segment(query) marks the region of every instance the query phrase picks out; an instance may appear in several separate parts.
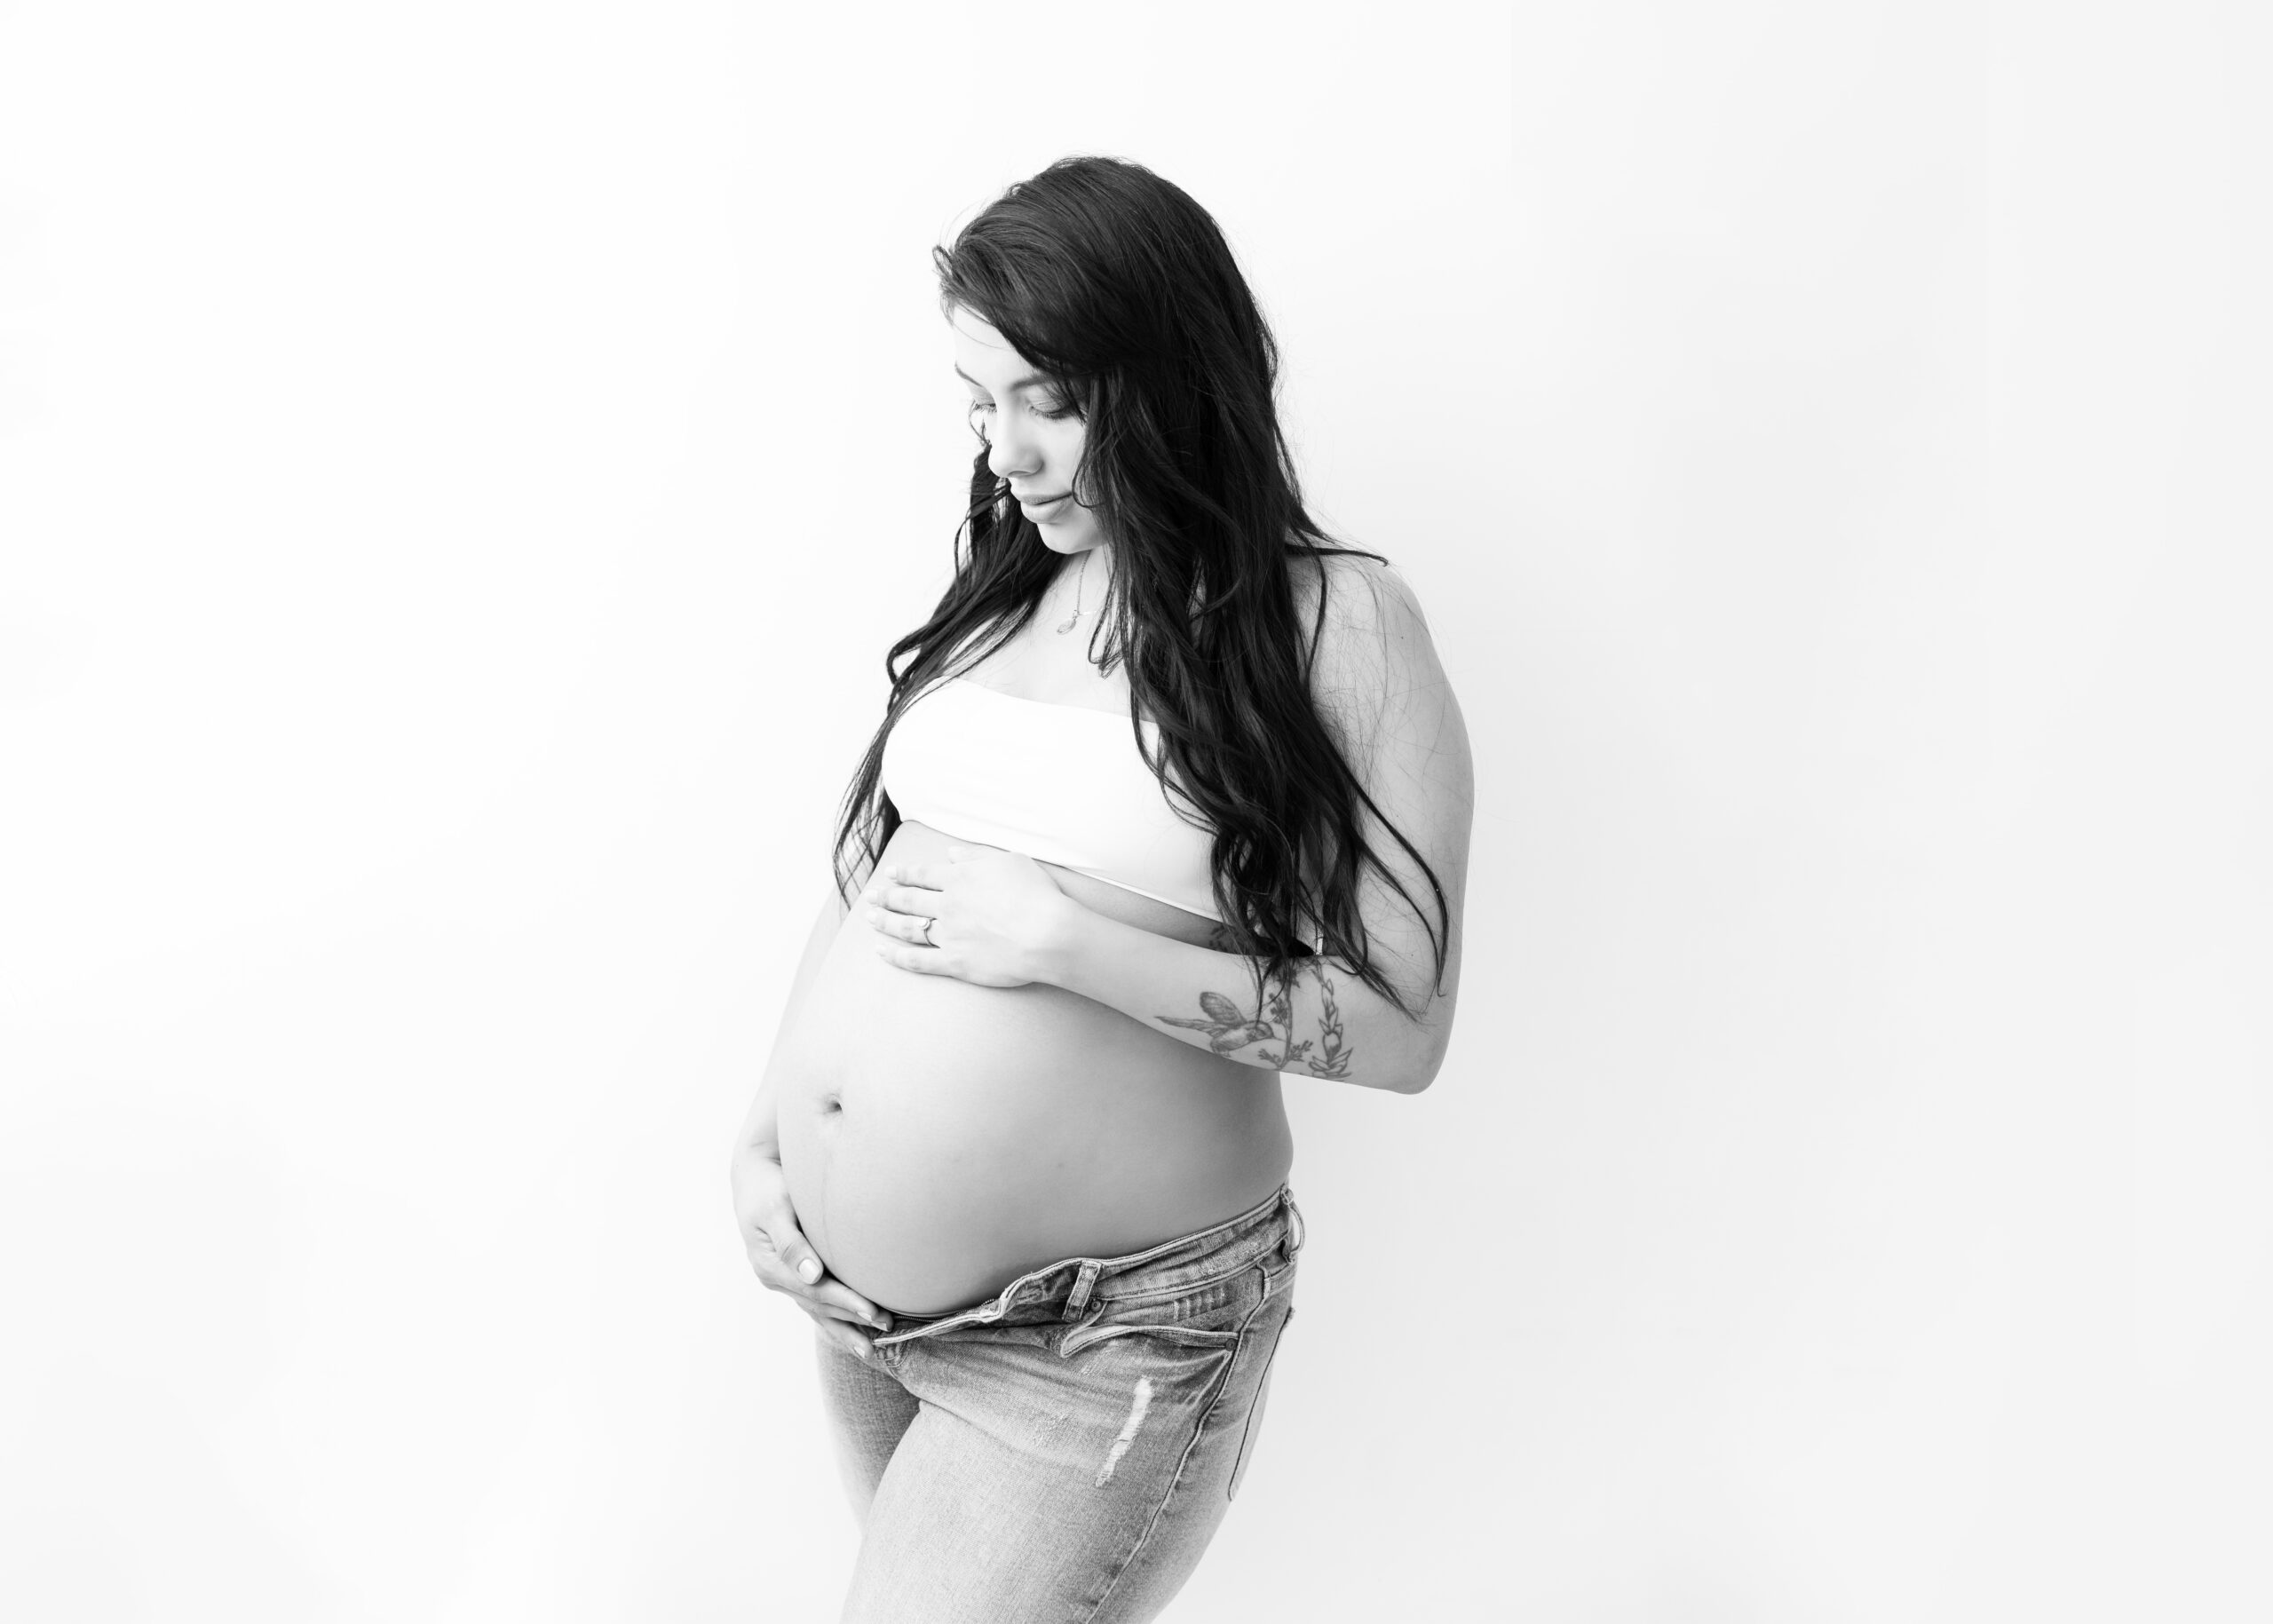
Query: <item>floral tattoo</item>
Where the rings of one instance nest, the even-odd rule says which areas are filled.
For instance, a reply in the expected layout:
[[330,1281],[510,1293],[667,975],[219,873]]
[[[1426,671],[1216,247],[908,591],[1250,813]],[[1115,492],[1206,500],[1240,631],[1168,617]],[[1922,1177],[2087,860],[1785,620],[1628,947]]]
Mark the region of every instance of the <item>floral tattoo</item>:
[[1292,997],[1295,971],[1289,966],[1263,994],[1253,1018],[1224,994],[1207,990],[1198,995],[1202,1018],[1154,1017],[1167,1026],[1208,1034],[1211,1050],[1227,1057],[1256,1043],[1277,1043],[1279,1048],[1263,1050],[1255,1058],[1261,1064],[1283,1070],[1303,1065],[1314,1077],[1346,1080],[1355,1050],[1346,1043],[1333,982],[1319,963],[1311,970],[1318,981],[1321,1003],[1319,1038],[1295,1040]]

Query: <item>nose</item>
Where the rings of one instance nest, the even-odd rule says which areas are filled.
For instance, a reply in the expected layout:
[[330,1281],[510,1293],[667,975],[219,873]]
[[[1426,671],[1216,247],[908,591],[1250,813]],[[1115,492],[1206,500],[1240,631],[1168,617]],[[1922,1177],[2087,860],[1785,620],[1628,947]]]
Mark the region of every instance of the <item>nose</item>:
[[996,413],[996,421],[989,426],[987,466],[998,480],[1028,476],[1039,470],[1039,455],[1034,442],[1018,424],[1019,413]]

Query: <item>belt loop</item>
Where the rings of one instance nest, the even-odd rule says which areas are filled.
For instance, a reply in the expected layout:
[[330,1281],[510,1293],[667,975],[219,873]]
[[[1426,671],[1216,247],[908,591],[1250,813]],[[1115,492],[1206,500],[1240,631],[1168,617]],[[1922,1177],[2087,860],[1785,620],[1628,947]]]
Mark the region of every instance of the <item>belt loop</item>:
[[1291,1189],[1287,1188],[1282,1192],[1284,1205],[1291,1219],[1290,1232],[1289,1256],[1300,1252],[1306,1238],[1306,1229],[1300,1211],[1292,1196]]
[[1102,1267],[1100,1261],[1092,1259],[1082,1262],[1063,1315],[1065,1320],[1071,1321],[1079,1318],[1087,1306]]

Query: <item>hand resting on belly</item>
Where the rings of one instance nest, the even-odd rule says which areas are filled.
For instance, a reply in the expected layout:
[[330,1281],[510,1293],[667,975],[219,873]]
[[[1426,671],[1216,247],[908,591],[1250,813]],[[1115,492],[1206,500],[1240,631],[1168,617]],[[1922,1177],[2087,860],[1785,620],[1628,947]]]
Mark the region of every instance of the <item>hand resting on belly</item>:
[[[833,1274],[871,1300],[899,1312],[939,1312],[978,1300],[1027,1270],[1067,1256],[1119,1256],[1238,1215],[1282,1184],[1293,1154],[1277,1076],[1180,1043],[1106,1007],[1050,986],[989,986],[899,970],[876,955],[881,936],[857,906],[843,923],[777,1060],[781,1159],[800,1222]],[[1048,874],[1073,900],[1125,923],[1193,943],[1205,942],[1213,922],[1077,874],[1051,867]],[[942,861],[950,843],[934,829],[902,824],[883,857],[884,863]]]

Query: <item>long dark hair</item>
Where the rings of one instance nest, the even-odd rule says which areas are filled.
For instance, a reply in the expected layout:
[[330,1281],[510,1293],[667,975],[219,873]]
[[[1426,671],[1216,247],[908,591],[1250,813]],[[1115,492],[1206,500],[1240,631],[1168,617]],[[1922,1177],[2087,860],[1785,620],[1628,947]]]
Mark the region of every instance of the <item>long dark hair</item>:
[[[1303,637],[1289,571],[1293,560],[1342,551],[1307,514],[1275,408],[1277,345],[1215,220],[1183,190],[1131,162],[1078,155],[1012,186],[934,254],[944,310],[963,309],[995,327],[1027,361],[1048,375],[1086,420],[1083,460],[1073,487],[1113,546],[1113,577],[1090,652],[1105,669],[1124,661],[1133,696],[1132,730],[1149,765],[1213,828],[1213,891],[1232,950],[1263,960],[1263,975],[1287,976],[1315,935],[1323,955],[1413,1012],[1374,962],[1358,899],[1368,866],[1387,881],[1427,929],[1441,978],[1450,912],[1434,870],[1367,796],[1312,703],[1310,667],[1329,596],[1321,577],[1314,622]],[[1030,621],[1062,562],[1018,511],[982,448],[975,459],[954,579],[927,622],[893,644],[886,661],[891,700],[844,799],[835,857],[840,892],[882,852],[901,819],[880,782],[886,738],[913,697],[981,660]],[[1365,837],[1368,811],[1426,875],[1436,907],[1424,911]],[[1137,716],[1158,722],[1153,750]]]

